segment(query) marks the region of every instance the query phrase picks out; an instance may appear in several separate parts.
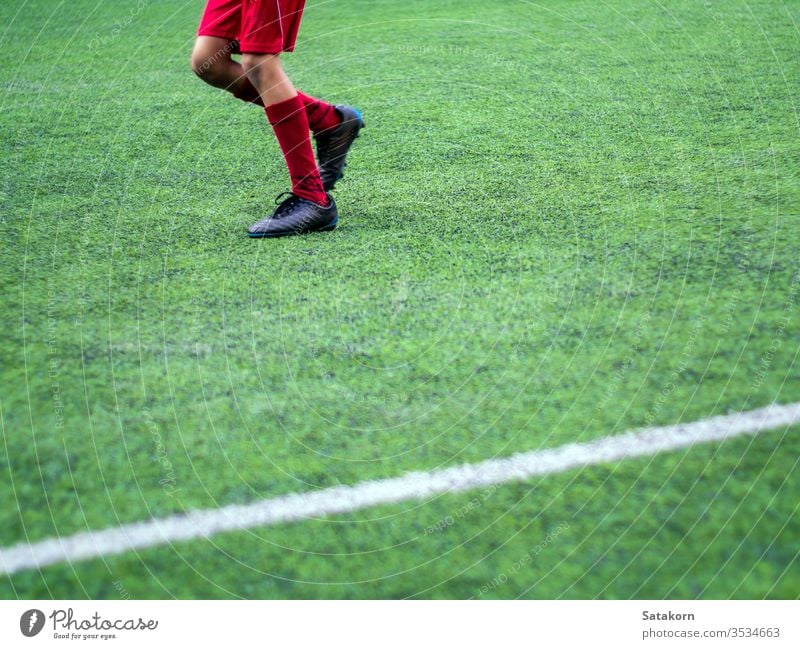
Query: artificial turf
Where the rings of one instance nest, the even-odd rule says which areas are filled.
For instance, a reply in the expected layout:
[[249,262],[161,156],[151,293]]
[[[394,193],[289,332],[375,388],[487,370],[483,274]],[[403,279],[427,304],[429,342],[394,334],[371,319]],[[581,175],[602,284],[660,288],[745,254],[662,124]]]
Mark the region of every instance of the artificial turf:
[[[179,512],[477,460],[655,425],[800,400],[800,142],[796,109],[800,72],[797,2],[518,2],[354,0],[310,4],[288,70],[300,89],[363,109],[367,124],[336,193],[341,216],[337,232],[276,241],[251,241],[243,229],[266,212],[288,180],[264,114],[196,81],[187,65],[200,2],[14,2],[1,6],[2,40],[0,281],[3,289],[0,413],[0,546]],[[798,501],[798,429],[501,488],[455,524],[424,533],[477,497],[470,493],[343,517],[245,533],[0,579],[0,596],[116,597],[121,583],[135,597],[474,597],[796,597],[800,592]],[[557,536],[519,571],[512,566],[557,528]]]

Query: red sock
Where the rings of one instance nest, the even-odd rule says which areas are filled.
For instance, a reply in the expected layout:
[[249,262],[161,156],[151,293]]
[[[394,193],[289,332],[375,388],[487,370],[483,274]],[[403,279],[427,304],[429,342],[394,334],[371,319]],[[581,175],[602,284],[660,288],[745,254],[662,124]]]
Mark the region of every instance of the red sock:
[[321,180],[310,141],[308,121],[302,100],[297,96],[265,107],[265,111],[281,148],[292,181],[292,193],[306,199],[322,205],[327,205],[329,201]]
[[298,92],[298,96],[304,104],[310,128],[315,134],[336,127],[342,122],[342,118],[336,110],[334,106],[323,101]]
[[248,77],[244,76],[238,90],[233,92],[233,93],[236,98],[246,102],[255,104],[263,107],[263,102],[257,90]]

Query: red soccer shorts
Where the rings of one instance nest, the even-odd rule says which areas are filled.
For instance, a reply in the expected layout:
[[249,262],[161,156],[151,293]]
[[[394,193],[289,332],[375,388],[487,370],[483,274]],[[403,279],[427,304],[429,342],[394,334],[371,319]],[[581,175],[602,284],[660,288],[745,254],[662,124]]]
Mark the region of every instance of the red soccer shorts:
[[198,35],[218,37],[238,42],[238,48],[241,53],[264,54],[276,54],[293,51],[300,25],[305,0],[208,0],[198,31]]

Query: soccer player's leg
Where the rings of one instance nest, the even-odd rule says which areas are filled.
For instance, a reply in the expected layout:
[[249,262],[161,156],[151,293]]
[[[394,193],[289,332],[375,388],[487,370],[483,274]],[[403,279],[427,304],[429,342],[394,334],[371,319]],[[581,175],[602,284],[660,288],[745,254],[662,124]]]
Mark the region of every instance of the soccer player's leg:
[[339,105],[335,106],[302,93],[298,93],[305,106],[310,128],[314,134],[321,177],[326,191],[333,189],[337,181],[343,177],[347,154],[364,125],[361,113],[353,106]]
[[[273,237],[334,229],[338,221],[338,215],[334,201],[324,188],[314,156],[309,135],[309,125],[304,104],[282,67],[279,54],[264,54],[244,51],[241,62],[249,79],[258,90],[265,106],[265,111],[282,151],[291,179],[291,194],[278,207],[273,214],[251,225],[248,232],[251,237]],[[260,45],[246,44],[246,49],[268,49],[270,44]]]
[[191,68],[198,77],[210,85],[228,91],[241,100],[262,106],[260,95],[245,74],[241,64],[233,59],[232,55],[239,52],[238,38],[240,29],[242,12],[242,0],[208,0],[207,4],[199,25],[198,34],[191,57]]

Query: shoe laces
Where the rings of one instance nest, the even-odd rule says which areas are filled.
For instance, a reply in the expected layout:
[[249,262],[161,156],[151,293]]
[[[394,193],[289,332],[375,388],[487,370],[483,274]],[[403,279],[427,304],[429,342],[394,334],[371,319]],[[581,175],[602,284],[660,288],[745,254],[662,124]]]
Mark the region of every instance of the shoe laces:
[[[297,207],[302,199],[298,196],[290,192],[282,192],[275,197],[275,202],[278,206],[274,213],[272,218],[280,218],[289,214]],[[283,197],[287,197],[284,200]]]

